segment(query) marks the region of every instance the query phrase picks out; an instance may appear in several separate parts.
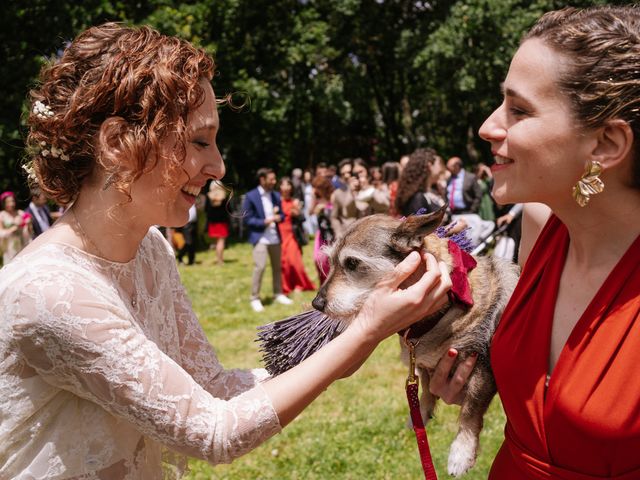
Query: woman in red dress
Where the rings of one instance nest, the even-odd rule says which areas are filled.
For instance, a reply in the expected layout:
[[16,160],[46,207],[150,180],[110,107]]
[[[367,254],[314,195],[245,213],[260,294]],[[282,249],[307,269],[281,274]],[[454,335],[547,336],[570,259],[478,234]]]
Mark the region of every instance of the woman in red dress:
[[[495,159],[493,194],[498,203],[525,203],[520,262],[524,266],[520,280],[492,341],[491,362],[507,419],[504,443],[491,469],[490,480],[533,479],[640,479],[640,470],[640,324],[640,44],[640,6],[602,6],[581,11],[571,8],[545,14],[525,37],[513,59],[503,86],[505,100],[480,128],[480,136],[490,142]],[[464,363],[452,380],[446,379],[453,362],[445,357],[436,372],[432,390],[450,402],[458,400],[470,364]]]
[[300,201],[292,197],[293,187],[291,180],[287,177],[282,177],[280,181],[280,188],[282,209],[285,216],[284,221],[279,224],[279,228],[282,241],[282,253],[281,257],[282,273],[282,285],[283,293],[287,294],[293,291],[300,291],[315,290],[316,288],[306,273],[304,267],[301,248],[294,234],[295,221],[302,220],[302,214]]

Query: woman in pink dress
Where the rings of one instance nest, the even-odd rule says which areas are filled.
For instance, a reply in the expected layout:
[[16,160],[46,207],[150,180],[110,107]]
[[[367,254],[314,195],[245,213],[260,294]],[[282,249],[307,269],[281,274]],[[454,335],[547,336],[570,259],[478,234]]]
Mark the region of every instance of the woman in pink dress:
[[316,176],[312,182],[315,201],[312,211],[318,220],[318,230],[314,244],[314,260],[319,278],[320,284],[324,283],[329,272],[330,267],[328,257],[323,250],[323,246],[330,245],[333,241],[335,236],[331,226],[330,219],[332,207],[330,199],[334,188],[330,179],[324,176]]
[[27,213],[17,208],[15,196],[13,192],[7,191],[0,194],[0,202],[2,206],[2,210],[0,210],[0,251],[2,255],[3,264],[7,264],[14,257],[28,244],[31,238],[31,216]]
[[287,294],[293,291],[311,291],[317,289],[309,278],[304,268],[301,248],[294,234],[294,229],[297,224],[302,225],[302,216],[301,206],[299,200],[292,197],[293,188],[291,180],[287,177],[283,177],[280,181],[280,188],[282,209],[285,217],[283,221],[278,225],[281,235],[282,247],[281,263],[282,267],[281,272],[283,294]]

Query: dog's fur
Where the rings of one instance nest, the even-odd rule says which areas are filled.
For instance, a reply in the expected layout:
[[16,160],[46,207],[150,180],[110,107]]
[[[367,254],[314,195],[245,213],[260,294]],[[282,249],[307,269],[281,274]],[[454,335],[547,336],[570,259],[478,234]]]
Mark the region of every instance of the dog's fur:
[[[489,362],[489,344],[503,310],[518,280],[518,267],[510,262],[492,257],[476,257],[477,265],[468,275],[474,303],[470,309],[453,303],[434,328],[419,338],[415,349],[417,365],[422,383],[421,412],[425,423],[431,418],[437,398],[429,392],[429,376],[442,356],[452,347],[459,351],[457,362],[462,361],[474,352],[478,354],[477,363],[465,387],[465,395],[459,419],[459,431],[451,447],[448,464],[448,473],[459,476],[475,464],[479,433],[483,425],[483,416],[497,390]],[[313,302],[314,307],[334,319],[348,323],[356,316],[375,285],[392,271],[411,251],[424,249],[452,267],[452,259],[448,249],[448,240],[432,233],[440,224],[444,210],[428,215],[418,215],[399,220],[383,215],[373,215],[362,219],[351,225],[329,250],[331,270]],[[401,338],[403,360],[408,361],[407,349]]]

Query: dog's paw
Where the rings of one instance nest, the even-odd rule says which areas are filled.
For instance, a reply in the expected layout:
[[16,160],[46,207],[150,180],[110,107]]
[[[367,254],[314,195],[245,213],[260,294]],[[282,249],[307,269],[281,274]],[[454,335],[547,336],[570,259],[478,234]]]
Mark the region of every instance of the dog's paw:
[[451,446],[448,461],[448,473],[453,476],[461,476],[474,466],[476,460],[477,442],[474,438],[463,438],[466,436],[459,434],[454,441]]

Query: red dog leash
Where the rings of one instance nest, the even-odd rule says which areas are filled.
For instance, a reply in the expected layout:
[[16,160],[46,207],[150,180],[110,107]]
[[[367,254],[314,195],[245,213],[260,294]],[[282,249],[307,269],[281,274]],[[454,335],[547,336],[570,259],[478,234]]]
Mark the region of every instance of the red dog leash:
[[416,362],[415,355],[415,347],[417,344],[410,341],[407,337],[409,330],[404,334],[404,339],[409,351],[409,374],[406,381],[406,393],[408,401],[413,428],[415,433],[423,471],[426,480],[437,480],[437,477],[430,451],[427,435],[420,412],[419,397],[418,393],[419,389],[419,383],[418,378],[415,374],[415,366]]

